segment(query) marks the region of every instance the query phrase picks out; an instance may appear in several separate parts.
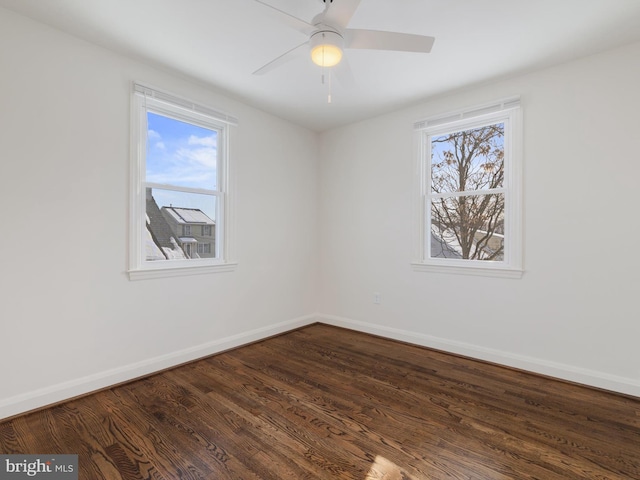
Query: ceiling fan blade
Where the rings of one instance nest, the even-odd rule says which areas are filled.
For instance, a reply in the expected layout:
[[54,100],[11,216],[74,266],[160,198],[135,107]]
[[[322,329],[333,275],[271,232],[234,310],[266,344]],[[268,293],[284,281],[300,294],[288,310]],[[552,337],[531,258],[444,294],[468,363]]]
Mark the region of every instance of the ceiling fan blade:
[[257,70],[253,72],[253,75],[261,75],[267,73],[272,70],[300,56],[307,50],[301,47],[306,47],[309,41],[305,41],[305,42],[295,47],[281,55],[276,58],[268,63],[264,65]]
[[345,55],[343,57],[339,64],[332,68],[335,73],[335,78],[344,90],[351,90],[355,88],[356,84],[350,65]]
[[428,36],[391,32],[356,29],[347,29],[344,34],[345,42],[345,48],[360,49],[386,50],[412,52],[429,53],[436,38]]
[[261,0],[254,0],[255,2],[265,6],[269,8],[271,12],[278,14],[278,18],[289,26],[298,31],[307,35],[309,35],[318,29],[309,23],[285,11],[271,5]]
[[334,0],[333,3],[329,3],[322,17],[321,23],[337,27],[341,29],[345,29],[358,7],[361,0]]

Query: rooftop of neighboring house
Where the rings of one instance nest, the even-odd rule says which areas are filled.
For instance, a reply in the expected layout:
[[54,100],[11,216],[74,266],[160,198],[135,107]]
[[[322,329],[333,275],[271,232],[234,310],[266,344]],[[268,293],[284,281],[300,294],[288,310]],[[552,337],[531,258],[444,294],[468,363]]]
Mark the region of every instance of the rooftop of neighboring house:
[[200,209],[177,207],[169,206],[171,207],[162,207],[162,210],[168,213],[179,224],[190,224],[211,225],[215,225],[215,222]]
[[432,233],[431,236],[431,258],[462,258],[462,255],[458,252],[450,245],[448,244],[436,234]]
[[150,231],[155,242],[162,248],[166,248],[171,249],[175,248],[175,235],[166,220],[163,216],[154,198],[148,194],[146,202],[147,227]]
[[175,237],[175,235],[164,217],[151,193],[151,189],[147,189],[146,206],[146,256],[147,260],[182,259],[186,258]]

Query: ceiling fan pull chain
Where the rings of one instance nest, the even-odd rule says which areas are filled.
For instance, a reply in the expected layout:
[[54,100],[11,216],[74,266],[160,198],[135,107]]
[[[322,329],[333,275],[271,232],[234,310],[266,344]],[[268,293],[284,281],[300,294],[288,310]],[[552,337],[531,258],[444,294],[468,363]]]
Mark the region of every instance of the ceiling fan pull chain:
[[327,103],[330,104],[332,103],[332,99],[331,92],[332,88],[331,83],[331,71],[332,70],[327,67],[323,66],[322,68],[321,81],[322,85],[328,85],[328,90]]

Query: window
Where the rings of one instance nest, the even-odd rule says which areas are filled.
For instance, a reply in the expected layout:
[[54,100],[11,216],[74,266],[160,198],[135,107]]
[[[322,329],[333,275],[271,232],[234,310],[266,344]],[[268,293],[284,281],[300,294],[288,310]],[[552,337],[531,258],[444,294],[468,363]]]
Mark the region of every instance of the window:
[[419,186],[420,194],[418,259],[412,263],[417,270],[513,277],[520,277],[522,273],[521,230],[521,128],[519,99],[506,101],[420,122],[415,125],[419,142]]
[[[183,99],[135,83],[134,89],[132,124],[132,166],[130,279],[200,273],[230,269],[233,265],[229,260],[229,237],[228,146],[229,126],[237,124],[233,118]],[[202,227],[215,243],[200,245],[194,235],[198,224],[208,224]]]
[[211,244],[209,243],[204,244],[200,243],[198,245],[198,254],[210,254],[211,252]]
[[201,232],[202,236],[211,236],[212,234],[212,226],[210,225],[204,225],[202,226],[202,230]]

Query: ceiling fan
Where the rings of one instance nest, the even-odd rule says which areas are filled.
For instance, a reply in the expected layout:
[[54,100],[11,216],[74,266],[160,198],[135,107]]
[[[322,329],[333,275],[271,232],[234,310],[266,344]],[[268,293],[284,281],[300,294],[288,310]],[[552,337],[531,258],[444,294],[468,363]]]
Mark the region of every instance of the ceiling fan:
[[259,68],[252,74],[257,75],[264,74],[298,56],[310,47],[312,61],[316,64],[323,67],[333,67],[342,61],[344,49],[364,49],[427,53],[431,51],[435,38],[429,36],[383,31],[346,28],[349,22],[359,6],[361,0],[322,0],[325,5],[324,11],[319,14],[309,23],[261,0],[254,1],[268,7],[279,14],[280,18],[290,26],[309,36],[308,40],[296,46]]

